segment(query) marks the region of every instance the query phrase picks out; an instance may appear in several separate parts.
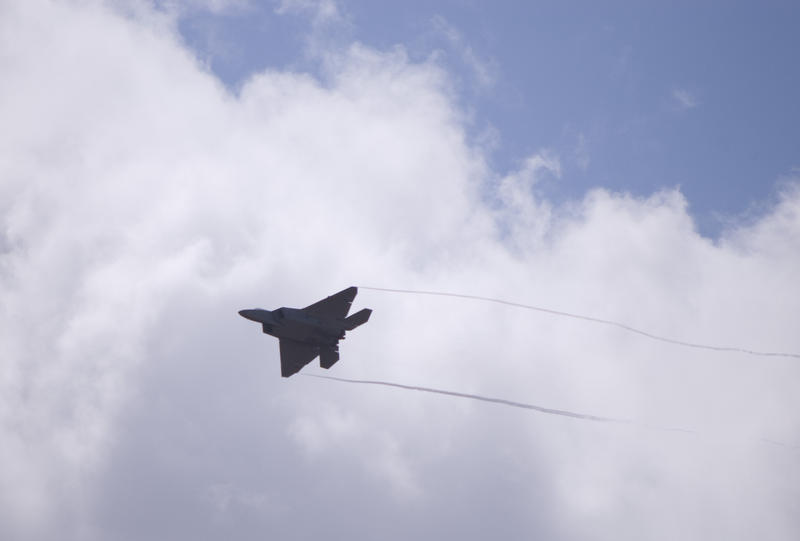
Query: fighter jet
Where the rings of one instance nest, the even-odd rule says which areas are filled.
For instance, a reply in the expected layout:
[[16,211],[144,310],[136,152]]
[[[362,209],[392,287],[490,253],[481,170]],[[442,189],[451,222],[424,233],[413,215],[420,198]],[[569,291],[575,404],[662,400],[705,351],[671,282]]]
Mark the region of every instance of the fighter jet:
[[348,312],[357,293],[357,287],[350,287],[302,309],[282,307],[272,311],[261,309],[246,309],[238,312],[242,317],[260,323],[264,332],[279,339],[282,377],[288,377],[296,373],[319,355],[321,368],[328,369],[339,360],[338,341],[345,338],[345,332],[354,329],[368,321],[372,311],[365,308],[347,318]]

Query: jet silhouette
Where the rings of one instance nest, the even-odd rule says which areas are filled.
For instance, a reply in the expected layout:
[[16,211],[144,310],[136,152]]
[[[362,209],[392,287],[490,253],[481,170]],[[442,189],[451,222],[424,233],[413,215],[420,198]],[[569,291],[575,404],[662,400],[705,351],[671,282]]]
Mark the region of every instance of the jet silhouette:
[[319,355],[321,368],[328,369],[339,360],[338,341],[345,338],[345,332],[354,329],[368,321],[372,311],[366,308],[348,317],[346,316],[357,293],[357,287],[350,287],[302,309],[282,307],[272,311],[261,309],[247,309],[239,311],[240,316],[261,324],[263,332],[279,339],[282,377],[288,377],[296,373]]

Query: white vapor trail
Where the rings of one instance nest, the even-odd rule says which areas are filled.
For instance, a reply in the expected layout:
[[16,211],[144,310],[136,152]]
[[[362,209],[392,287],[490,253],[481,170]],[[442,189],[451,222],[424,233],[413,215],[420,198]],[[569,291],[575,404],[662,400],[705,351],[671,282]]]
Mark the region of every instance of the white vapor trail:
[[[304,376],[349,383],[383,386],[458,397],[487,402],[536,411],[547,414],[556,415],[579,419],[601,422],[625,424],[651,430],[671,432],[680,432],[695,435],[701,435],[698,431],[690,429],[652,425],[628,419],[622,419],[598,416],[545,407],[497,398],[488,397],[479,395],[419,386],[401,384],[376,380],[360,380],[313,374],[301,374]],[[796,450],[800,449],[800,445],[795,445],[765,438],[757,438],[759,443]]]
[[365,286],[358,286],[362,289],[387,292],[453,297],[490,302],[561,316],[569,317],[582,320],[609,325],[656,340],[686,347],[723,352],[735,352],[758,356],[800,358],[800,354],[787,352],[768,352],[758,351],[737,347],[727,347],[695,343],[664,337],[634,328],[625,324],[605,319],[571,313],[530,305],[482,296],[445,292],[418,290],[395,289]]
[[425,387],[400,384],[374,380],[359,380],[312,374],[302,374],[305,376],[351,383],[378,385],[425,392],[459,397],[488,402],[537,411],[543,413],[593,421],[631,424],[633,421],[625,419],[619,419],[603,417],[550,408],[502,399],[487,397],[479,395],[457,392]]

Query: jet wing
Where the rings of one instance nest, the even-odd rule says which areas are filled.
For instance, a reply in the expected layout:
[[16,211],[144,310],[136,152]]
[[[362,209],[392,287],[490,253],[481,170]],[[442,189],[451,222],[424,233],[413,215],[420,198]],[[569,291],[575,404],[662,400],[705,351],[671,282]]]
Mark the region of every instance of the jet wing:
[[344,319],[346,316],[357,293],[357,288],[353,286],[339,292],[313,304],[303,309],[306,312],[327,318],[334,319]]
[[282,377],[288,377],[300,371],[304,366],[312,361],[319,353],[319,347],[312,345],[303,343],[288,339],[282,338],[280,342],[281,372]]

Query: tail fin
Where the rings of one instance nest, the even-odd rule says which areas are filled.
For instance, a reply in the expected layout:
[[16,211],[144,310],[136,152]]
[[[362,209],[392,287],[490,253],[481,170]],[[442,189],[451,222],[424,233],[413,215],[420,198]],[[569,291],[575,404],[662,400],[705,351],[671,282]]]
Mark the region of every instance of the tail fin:
[[368,321],[372,312],[372,310],[365,308],[356,313],[351,315],[344,320],[347,325],[345,328],[347,330],[352,330]]

